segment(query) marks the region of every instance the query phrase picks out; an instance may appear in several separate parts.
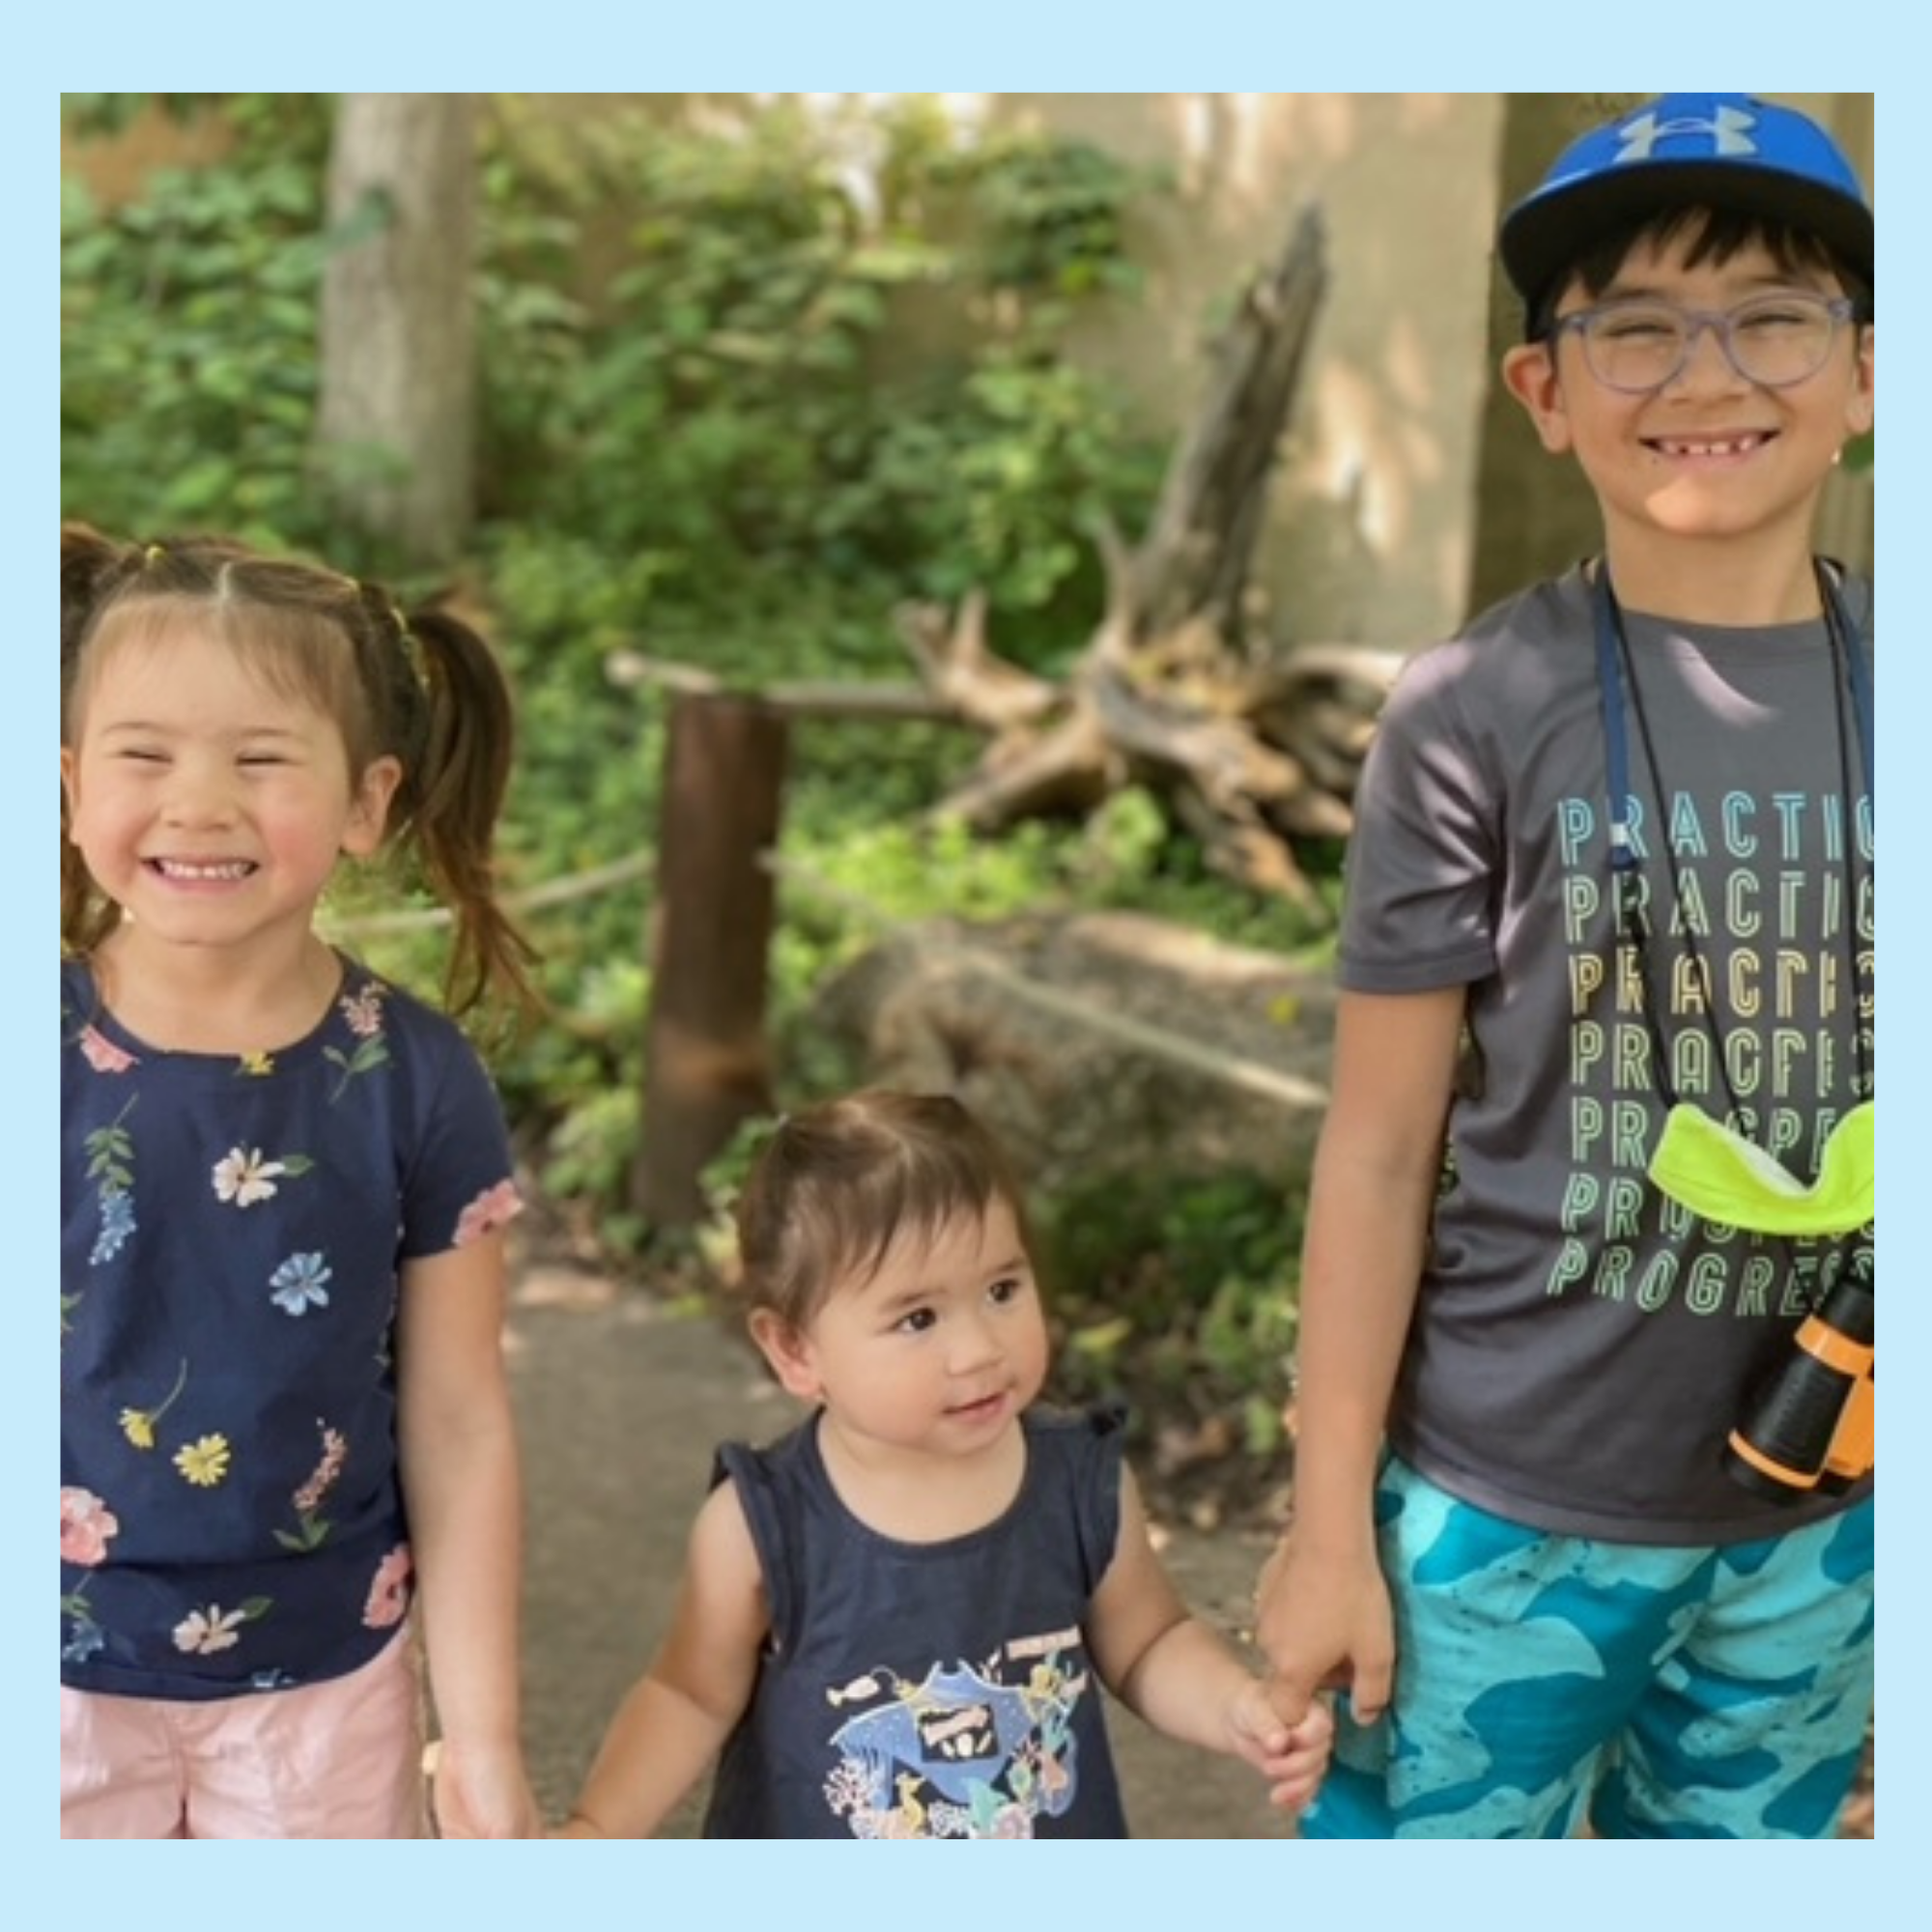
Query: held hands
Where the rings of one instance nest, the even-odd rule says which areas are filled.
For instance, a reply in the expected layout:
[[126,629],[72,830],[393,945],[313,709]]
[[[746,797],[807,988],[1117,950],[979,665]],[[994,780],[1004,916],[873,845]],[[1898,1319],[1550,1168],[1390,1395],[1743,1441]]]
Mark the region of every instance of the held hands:
[[1304,1548],[1292,1530],[1264,1565],[1257,1585],[1256,1642],[1272,1666],[1271,1688],[1282,1709],[1299,1709],[1321,1689],[1348,1690],[1353,1719],[1365,1725],[1382,1717],[1391,1697],[1396,1657],[1392,1616],[1386,1585],[1371,1542],[1355,1551]]
[[455,1746],[445,1739],[432,1747],[432,1773],[435,1815],[440,1835],[446,1839],[517,1838],[543,1836],[542,1818],[530,1792],[521,1753],[514,1746]]
[[1318,1698],[1293,1705],[1281,1686],[1272,1681],[1250,1680],[1230,1704],[1226,1719],[1235,1753],[1258,1768],[1268,1782],[1271,1804],[1298,1814],[1313,1799],[1330,1763],[1334,1721],[1326,1702]]

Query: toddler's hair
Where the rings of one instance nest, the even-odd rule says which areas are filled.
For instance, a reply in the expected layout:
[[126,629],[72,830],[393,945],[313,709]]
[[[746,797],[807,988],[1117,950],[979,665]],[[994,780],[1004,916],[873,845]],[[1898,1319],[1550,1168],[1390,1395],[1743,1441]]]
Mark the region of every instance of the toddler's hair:
[[[444,989],[445,1002],[459,1013],[493,993],[531,998],[527,969],[535,954],[497,900],[491,850],[511,767],[514,717],[506,677],[487,644],[467,623],[434,603],[405,613],[386,590],[305,561],[264,555],[225,536],[194,535],[145,544],[115,542],[84,524],[63,523],[61,537],[61,687],[63,746],[76,747],[93,677],[103,655],[133,636],[155,638],[186,619],[223,639],[251,672],[321,708],[341,729],[354,783],[382,756],[395,756],[403,771],[388,815],[384,843],[415,848],[427,885],[453,917],[455,931]],[[120,922],[121,908],[100,893],[70,839],[66,795],[62,804],[62,944],[83,954],[99,946]]]
[[738,1199],[736,1220],[743,1275],[740,1290],[752,1309],[772,1310],[790,1329],[803,1329],[817,1313],[835,1282],[851,1273],[869,1280],[898,1237],[930,1238],[958,1216],[982,1215],[996,1200],[1009,1207],[1026,1238],[1023,1194],[1009,1161],[987,1129],[952,1097],[870,1089],[821,1104],[783,1121],[758,1156]]

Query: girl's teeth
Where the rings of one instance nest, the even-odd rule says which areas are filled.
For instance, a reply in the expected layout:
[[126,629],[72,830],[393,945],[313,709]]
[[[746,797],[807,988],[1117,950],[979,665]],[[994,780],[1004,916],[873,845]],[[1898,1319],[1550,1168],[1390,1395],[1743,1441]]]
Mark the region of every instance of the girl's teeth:
[[192,882],[216,881],[234,881],[245,877],[250,868],[245,862],[228,862],[213,864],[195,864],[167,860],[156,861],[158,868],[165,877]]

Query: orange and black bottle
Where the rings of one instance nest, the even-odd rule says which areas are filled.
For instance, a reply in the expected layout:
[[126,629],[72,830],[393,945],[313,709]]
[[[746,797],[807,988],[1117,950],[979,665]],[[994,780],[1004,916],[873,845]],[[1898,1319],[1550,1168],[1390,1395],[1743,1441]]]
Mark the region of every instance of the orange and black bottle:
[[1744,1419],[1731,1431],[1723,1459],[1731,1475],[1747,1489],[1783,1500],[1841,1491],[1872,1469],[1874,1462],[1874,1302],[1870,1284],[1846,1277],[1834,1286],[1822,1307],[1805,1316],[1788,1357],[1755,1393]]

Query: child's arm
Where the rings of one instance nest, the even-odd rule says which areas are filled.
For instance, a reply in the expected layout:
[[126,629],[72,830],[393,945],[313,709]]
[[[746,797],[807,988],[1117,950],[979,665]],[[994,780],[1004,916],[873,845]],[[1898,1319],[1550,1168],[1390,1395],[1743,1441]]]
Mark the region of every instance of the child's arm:
[[1267,1777],[1272,1803],[1297,1811],[1311,1800],[1327,1766],[1332,1721],[1325,1703],[1310,1698],[1292,1712],[1278,1705],[1227,1641],[1187,1611],[1152,1547],[1136,1484],[1126,1468],[1122,1471],[1121,1524],[1114,1557],[1090,1607],[1086,1633],[1097,1670],[1114,1693],[1148,1723],[1182,1742],[1243,1757]]
[[1386,1414],[1419,1284],[1465,1005],[1461,988],[1398,997],[1344,993],[1338,1004],[1332,1097],[1314,1166],[1301,1285],[1294,1520],[1285,1542],[1264,1570],[1258,1598],[1257,1641],[1273,1664],[1277,1686],[1291,1706],[1327,1685],[1349,1687],[1354,1715],[1366,1723],[1379,1716],[1390,1696],[1395,1662],[1393,1624],[1373,1526],[1373,1495]]
[[769,1620],[758,1561],[735,1485],[727,1480],[713,1490],[693,1525],[671,1628],[645,1674],[629,1692],[611,1723],[566,1824],[554,1835],[566,1837],[647,1837],[703,1775],[750,1701]]
[[528,1787],[521,1744],[518,1644],[522,1542],[520,1465],[501,1341],[504,1295],[504,1240],[499,1232],[403,1265],[396,1340],[400,1456],[430,1677],[440,1737],[434,1797],[440,1830],[448,1837],[519,1837],[538,1834],[542,1824]]

